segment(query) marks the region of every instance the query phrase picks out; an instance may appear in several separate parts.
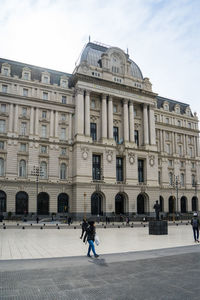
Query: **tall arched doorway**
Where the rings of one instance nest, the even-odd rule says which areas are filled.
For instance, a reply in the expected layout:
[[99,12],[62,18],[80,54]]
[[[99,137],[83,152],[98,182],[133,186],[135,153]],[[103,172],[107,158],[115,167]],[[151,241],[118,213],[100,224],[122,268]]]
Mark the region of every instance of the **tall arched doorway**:
[[49,213],[49,195],[46,193],[44,192],[42,192],[38,194],[37,201],[37,214],[40,215],[48,215]]
[[124,214],[125,212],[125,199],[123,194],[119,193],[115,196],[115,213],[118,214]]
[[4,191],[0,190],[0,213],[6,212],[6,193]]
[[181,201],[180,205],[181,203],[181,213],[186,213],[187,211],[187,198],[184,196],[182,196],[180,201]]
[[148,201],[148,195],[144,193],[140,193],[137,198],[137,214],[147,214],[149,212]]
[[16,194],[16,214],[27,214],[28,212],[28,194],[25,192],[21,191]]
[[102,206],[103,206],[102,203],[103,202],[102,195],[100,193],[96,192],[92,194],[91,199],[91,214],[94,215],[103,215]]
[[163,212],[164,210],[164,200],[162,196],[159,197],[160,207],[160,211]]
[[192,211],[198,211],[198,198],[195,196],[193,196],[192,199]]
[[67,194],[66,193],[62,193],[58,195],[58,213],[62,213],[70,211],[69,210],[69,206],[68,202],[69,198]]
[[174,196],[170,196],[168,200],[169,209],[169,213],[175,213],[176,205],[175,206],[176,202],[175,204],[176,198]]

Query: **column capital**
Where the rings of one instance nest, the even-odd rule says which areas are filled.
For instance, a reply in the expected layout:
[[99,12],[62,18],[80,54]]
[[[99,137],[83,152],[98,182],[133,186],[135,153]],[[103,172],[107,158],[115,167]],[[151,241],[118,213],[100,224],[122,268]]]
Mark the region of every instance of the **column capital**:
[[134,103],[134,101],[133,100],[129,100],[129,105],[133,105]]
[[107,96],[109,95],[102,93],[101,96],[102,99],[107,99]]
[[75,90],[75,95],[81,94],[79,95],[84,95],[84,89],[77,87]]
[[109,95],[108,100],[109,101],[113,101],[113,97]]
[[85,93],[86,96],[90,96],[91,92],[90,90],[86,90]]
[[123,103],[124,104],[128,104],[128,99],[122,99]]

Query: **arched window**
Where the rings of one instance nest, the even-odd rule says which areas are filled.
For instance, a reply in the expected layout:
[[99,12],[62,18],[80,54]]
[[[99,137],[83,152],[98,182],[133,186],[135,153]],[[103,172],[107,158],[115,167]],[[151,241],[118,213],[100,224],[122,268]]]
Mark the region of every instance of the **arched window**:
[[28,194],[25,192],[21,191],[16,194],[16,214],[27,214],[28,212]]
[[0,176],[4,176],[4,159],[0,158]]
[[26,161],[24,160],[20,160],[19,165],[19,176],[22,177],[26,177]]
[[67,213],[69,210],[69,205],[68,200],[69,198],[67,194],[63,193],[61,193],[60,195],[59,193],[58,200],[58,213]]
[[64,163],[62,163],[60,167],[60,179],[66,179],[66,164]]
[[40,215],[48,215],[49,213],[49,195],[47,193],[43,192],[42,192],[38,194],[37,199],[37,214]]
[[6,193],[4,191],[0,190],[0,214],[4,212],[6,212]]
[[41,171],[40,176],[42,179],[47,179],[47,163],[43,161],[42,163],[41,161],[40,167]]

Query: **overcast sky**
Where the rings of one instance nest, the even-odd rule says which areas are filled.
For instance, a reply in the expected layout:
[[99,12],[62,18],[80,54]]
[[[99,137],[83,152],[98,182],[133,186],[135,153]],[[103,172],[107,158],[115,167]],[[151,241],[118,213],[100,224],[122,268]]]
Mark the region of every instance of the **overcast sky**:
[[70,73],[74,71],[75,63],[79,56],[90,35],[92,41],[97,41],[109,45],[119,47],[124,50],[128,49],[131,58],[137,63],[145,77],[149,77],[153,85],[153,90],[161,96],[166,97],[190,104],[192,111],[200,112],[199,105],[200,95],[199,91],[200,85],[199,79],[200,61],[200,0],[0,0],[0,57]]

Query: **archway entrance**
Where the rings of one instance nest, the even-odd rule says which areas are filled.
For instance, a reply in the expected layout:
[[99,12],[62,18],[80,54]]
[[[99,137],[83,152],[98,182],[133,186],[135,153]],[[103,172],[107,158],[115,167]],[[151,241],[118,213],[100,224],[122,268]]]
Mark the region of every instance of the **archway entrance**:
[[164,210],[164,200],[162,196],[159,197],[160,207],[160,211],[163,212]]
[[27,214],[28,212],[28,194],[25,192],[21,191],[16,194],[16,214]]
[[198,211],[198,198],[195,196],[193,196],[192,201],[192,211]]
[[37,201],[37,214],[40,215],[48,215],[49,213],[49,195],[46,193],[44,192],[42,192],[38,194]]
[[102,206],[102,200],[103,202],[102,195],[99,193],[93,193],[91,197],[91,214],[94,215],[103,215]]
[[69,211],[69,207],[68,200],[69,198],[67,194],[66,193],[62,193],[58,195],[58,213],[67,213]]
[[169,213],[175,213],[175,200],[176,200],[174,196],[170,196],[168,200],[169,209]]
[[4,191],[0,190],[0,213],[6,212],[6,193]]
[[118,193],[115,198],[115,213],[118,214],[124,214],[125,210],[125,202],[124,195],[119,193]]
[[182,196],[181,199],[181,213],[186,213],[187,211],[187,198],[184,196]]
[[148,195],[144,193],[140,193],[137,197],[137,214],[147,214],[149,210],[148,205]]

